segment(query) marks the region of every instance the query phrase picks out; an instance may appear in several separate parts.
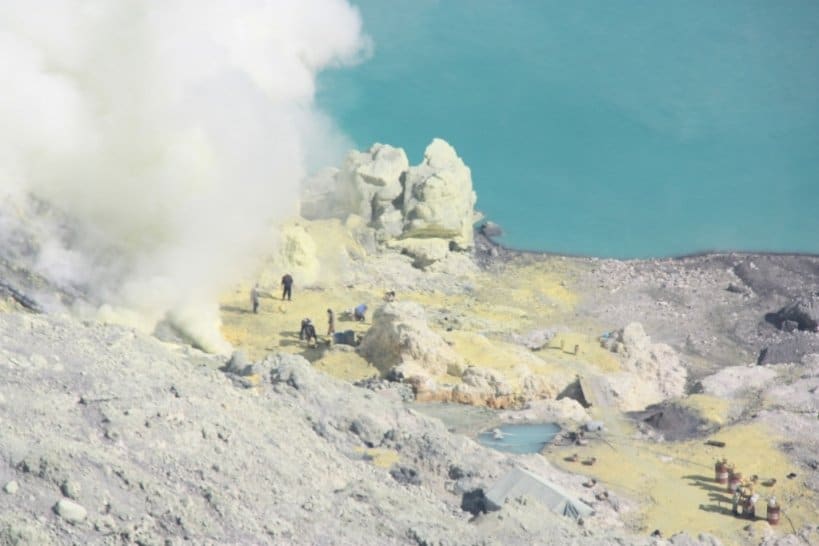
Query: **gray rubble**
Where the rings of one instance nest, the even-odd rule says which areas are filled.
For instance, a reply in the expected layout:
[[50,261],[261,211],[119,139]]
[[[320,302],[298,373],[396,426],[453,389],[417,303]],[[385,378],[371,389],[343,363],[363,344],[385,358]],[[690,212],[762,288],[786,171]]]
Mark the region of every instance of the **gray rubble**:
[[[464,436],[450,434],[439,420],[423,417],[397,400],[320,375],[302,357],[281,354],[252,365],[266,377],[255,389],[236,388],[223,360],[184,346],[163,342],[121,327],[78,322],[68,318],[17,312],[0,314],[0,366],[5,381],[0,386],[0,483],[17,482],[24,493],[0,495],[0,544],[177,544],[183,541],[199,544],[357,544],[375,541],[380,544],[530,544],[532,535],[568,544],[606,544],[615,514],[605,506],[596,506],[597,515],[587,522],[592,533],[561,517],[544,515],[536,503],[511,507],[503,520],[491,515],[476,517],[461,509],[462,496],[476,487],[487,487],[517,463],[569,490],[578,491],[576,479],[550,467],[541,456],[511,458],[483,448]],[[395,454],[395,463],[376,465],[379,449]],[[641,537],[622,538],[627,543],[646,543]]]

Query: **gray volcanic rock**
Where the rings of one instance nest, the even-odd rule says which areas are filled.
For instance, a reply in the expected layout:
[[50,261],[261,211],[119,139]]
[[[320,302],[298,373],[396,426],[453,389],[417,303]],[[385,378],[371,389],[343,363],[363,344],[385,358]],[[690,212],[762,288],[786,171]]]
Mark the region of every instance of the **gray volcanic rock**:
[[715,537],[706,533],[699,534],[696,538],[685,533],[678,533],[669,538],[669,543],[673,546],[718,546],[722,543]]
[[791,331],[796,329],[811,332],[819,332],[819,298],[815,297],[800,297],[790,304],[777,311],[766,316],[767,320],[782,330]]
[[788,381],[769,381],[764,387],[764,397],[772,403],[775,407],[785,409],[792,412],[810,416],[815,415],[819,418],[819,354],[813,354],[803,359],[801,363],[789,365],[775,366],[761,368],[757,367],[755,369],[769,370],[784,376]]
[[50,546],[55,543],[50,536],[43,523],[10,513],[0,513],[0,543],[4,546]]
[[54,510],[56,514],[69,523],[78,523],[84,521],[87,516],[87,510],[79,504],[68,499],[60,499],[54,507]]
[[781,338],[777,341],[762,348],[757,358],[757,364],[762,365],[800,362],[805,356],[814,353],[819,353],[819,334],[797,331],[786,334],[785,339]]
[[801,528],[797,533],[784,536],[773,534],[764,538],[760,546],[799,546],[819,544],[819,525],[814,524]]
[[247,359],[243,352],[239,351],[234,351],[224,368],[226,372],[238,375],[251,375],[253,372],[253,366],[247,362]]
[[769,255],[745,255],[734,265],[733,270],[737,277],[756,294],[762,296],[780,296],[788,298],[800,297],[807,293],[815,293],[819,288],[819,265],[814,257],[807,257],[803,258],[786,255]]
[[487,221],[482,223],[478,229],[479,233],[485,236],[490,238],[499,237],[503,236],[503,231],[502,227],[498,224],[491,221]]
[[[121,327],[75,322],[69,318],[0,312],[0,408],[0,479],[19,482],[26,495],[0,494],[0,544],[158,544],[185,541],[200,544],[417,544],[419,540],[450,544],[530,544],[533,539],[570,544],[604,544],[535,506],[524,507],[514,519],[468,522],[472,515],[460,509],[464,487],[486,487],[514,463],[508,457],[484,448],[465,437],[449,433],[440,421],[422,417],[395,398],[340,382],[317,372],[299,355],[275,354],[254,365],[266,380],[251,389],[234,388],[222,358],[141,335]],[[570,489],[580,487],[541,458],[517,461]],[[394,457],[388,468],[376,465],[379,452]],[[601,505],[600,518],[616,518],[613,512]],[[61,488],[75,499],[54,500]],[[524,517],[528,531],[513,530]],[[645,543],[637,536],[625,542]]]

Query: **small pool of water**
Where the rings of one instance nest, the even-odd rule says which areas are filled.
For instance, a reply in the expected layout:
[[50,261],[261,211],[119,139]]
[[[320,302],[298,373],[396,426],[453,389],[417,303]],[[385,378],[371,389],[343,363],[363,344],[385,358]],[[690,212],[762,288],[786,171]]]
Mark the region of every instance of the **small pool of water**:
[[554,437],[560,431],[560,427],[553,423],[525,424],[505,424],[478,434],[479,443],[500,451],[516,453],[536,453],[541,451]]

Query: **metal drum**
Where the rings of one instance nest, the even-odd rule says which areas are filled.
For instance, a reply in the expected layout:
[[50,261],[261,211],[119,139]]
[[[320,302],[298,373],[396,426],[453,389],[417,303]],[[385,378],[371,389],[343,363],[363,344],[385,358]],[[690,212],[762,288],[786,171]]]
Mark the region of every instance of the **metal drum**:
[[715,481],[720,484],[728,484],[729,475],[728,468],[727,464],[721,461],[717,461],[715,464]]
[[778,524],[780,520],[780,512],[781,508],[777,505],[773,505],[773,506],[769,503],[767,507],[767,521],[769,525],[773,526]]

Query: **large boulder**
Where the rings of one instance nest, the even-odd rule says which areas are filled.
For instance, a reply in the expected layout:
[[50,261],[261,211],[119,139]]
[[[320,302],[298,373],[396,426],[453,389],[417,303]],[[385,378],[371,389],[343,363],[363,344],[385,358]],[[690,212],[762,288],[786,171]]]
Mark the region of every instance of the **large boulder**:
[[359,348],[359,353],[384,373],[389,372],[392,368],[407,364],[414,370],[420,369],[431,375],[442,375],[449,372],[459,376],[464,366],[462,358],[436,333],[429,328],[424,310],[418,304],[410,302],[392,302],[384,305],[375,311],[372,318],[373,326],[367,331]]
[[635,322],[628,325],[606,340],[603,344],[621,356],[621,372],[606,376],[607,383],[621,410],[632,411],[640,410],[650,405],[684,395],[687,376],[687,370],[681,363],[677,354],[670,346],[660,343],[653,344],[640,323]]
[[476,202],[476,196],[472,186],[471,171],[457,154],[453,147],[444,141],[436,138],[426,149],[422,163],[409,169],[404,189],[403,200],[404,222],[403,237],[432,237],[450,240],[456,248],[463,249],[471,247],[473,243],[474,206]]

